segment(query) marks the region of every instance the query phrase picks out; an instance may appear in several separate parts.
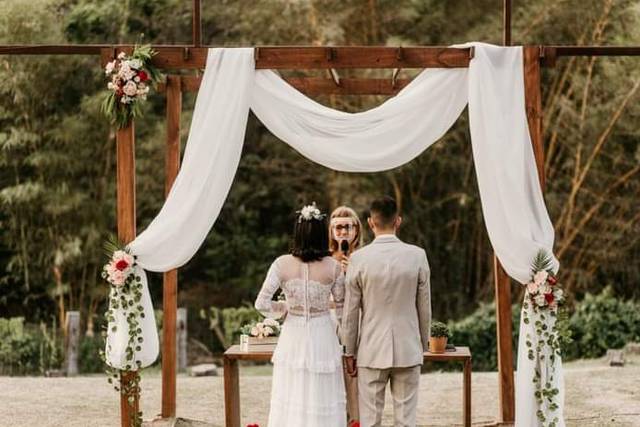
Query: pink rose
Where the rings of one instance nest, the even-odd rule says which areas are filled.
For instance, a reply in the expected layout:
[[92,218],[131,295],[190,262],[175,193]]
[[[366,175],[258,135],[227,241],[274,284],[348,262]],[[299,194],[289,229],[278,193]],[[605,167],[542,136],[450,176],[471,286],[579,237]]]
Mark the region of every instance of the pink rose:
[[534,294],[537,292],[538,288],[538,284],[537,284],[534,282],[529,282],[527,285],[527,290],[530,294]]

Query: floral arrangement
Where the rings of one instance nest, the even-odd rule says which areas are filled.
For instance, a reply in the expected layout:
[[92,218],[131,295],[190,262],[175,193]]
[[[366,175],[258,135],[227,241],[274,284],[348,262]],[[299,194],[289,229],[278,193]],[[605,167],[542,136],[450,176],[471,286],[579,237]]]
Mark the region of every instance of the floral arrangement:
[[[141,394],[140,377],[137,373],[141,368],[141,362],[136,359],[136,353],[141,351],[143,341],[141,325],[141,319],[145,317],[142,304],[142,286],[141,277],[135,274],[136,256],[131,253],[113,237],[103,245],[110,260],[103,266],[102,277],[110,284],[109,305],[105,317],[108,323],[112,323],[111,330],[112,334],[117,331],[115,311],[119,309],[126,319],[129,331],[127,346],[125,351],[127,363],[124,370],[114,368],[108,364],[105,351],[100,350],[100,356],[107,366],[106,371],[109,383],[114,385],[115,390],[127,396],[130,412],[133,416],[132,425],[139,427],[142,423],[142,411],[134,411],[135,405],[135,396]],[[122,377],[125,372],[133,372],[126,381],[122,381]],[[106,339],[107,334],[105,330],[102,335]],[[108,340],[106,346],[110,349]]]
[[310,205],[304,206],[302,209],[296,212],[298,215],[298,222],[305,220],[307,221],[313,219],[320,220],[326,217],[326,214],[321,213],[321,212],[317,207],[315,201]]
[[556,359],[560,357],[561,351],[561,343],[565,340],[566,316],[560,309],[565,301],[564,294],[552,269],[551,257],[541,249],[533,260],[531,280],[526,284],[525,299],[523,305],[523,323],[534,325],[534,335],[526,333],[527,358],[534,362],[535,366],[533,382],[535,386],[535,396],[537,404],[537,417],[543,427],[556,427],[559,423],[559,418],[553,413],[559,408],[558,403],[559,389],[554,386],[555,366]]
[[105,74],[108,80],[107,87],[109,91],[102,105],[102,110],[109,119],[120,128],[126,127],[133,119],[142,115],[141,103],[145,101],[151,86],[160,79],[160,74],[150,63],[151,59],[155,54],[150,45],[134,46],[132,54],[128,55],[124,52],[120,52],[116,58],[105,66]]
[[252,337],[263,338],[275,336],[279,336],[281,327],[277,320],[270,318],[266,318],[261,322],[253,322],[249,324],[245,325],[241,328],[241,333]]

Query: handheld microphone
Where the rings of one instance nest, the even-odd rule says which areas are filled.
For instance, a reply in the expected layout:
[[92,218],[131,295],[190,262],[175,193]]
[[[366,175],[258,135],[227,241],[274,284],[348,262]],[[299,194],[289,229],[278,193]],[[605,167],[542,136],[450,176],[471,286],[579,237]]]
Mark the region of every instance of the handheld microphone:
[[346,256],[349,250],[349,244],[347,240],[341,240],[340,245],[340,249]]

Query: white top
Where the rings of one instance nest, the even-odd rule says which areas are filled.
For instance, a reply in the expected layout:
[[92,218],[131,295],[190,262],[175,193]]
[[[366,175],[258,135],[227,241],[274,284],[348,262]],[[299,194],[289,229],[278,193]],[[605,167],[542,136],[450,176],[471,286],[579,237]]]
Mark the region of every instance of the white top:
[[[264,316],[277,318],[287,313],[294,316],[315,317],[321,315],[329,314],[331,298],[335,302],[337,319],[341,320],[345,292],[344,275],[341,271],[340,263],[330,256],[325,257],[318,261],[305,263],[292,255],[283,255],[275,260],[270,269],[255,302],[255,306]],[[280,287],[284,293],[287,301],[273,301],[272,297]]]

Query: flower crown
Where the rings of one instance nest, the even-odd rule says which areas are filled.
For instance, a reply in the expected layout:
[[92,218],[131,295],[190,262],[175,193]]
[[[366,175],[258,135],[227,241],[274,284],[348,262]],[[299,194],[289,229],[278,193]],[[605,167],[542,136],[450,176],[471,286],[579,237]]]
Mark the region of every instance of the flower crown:
[[321,220],[325,218],[326,214],[321,213],[321,212],[317,207],[315,201],[310,205],[305,206],[300,210],[295,212],[298,214],[298,223],[302,222],[302,220],[308,221],[312,219]]

